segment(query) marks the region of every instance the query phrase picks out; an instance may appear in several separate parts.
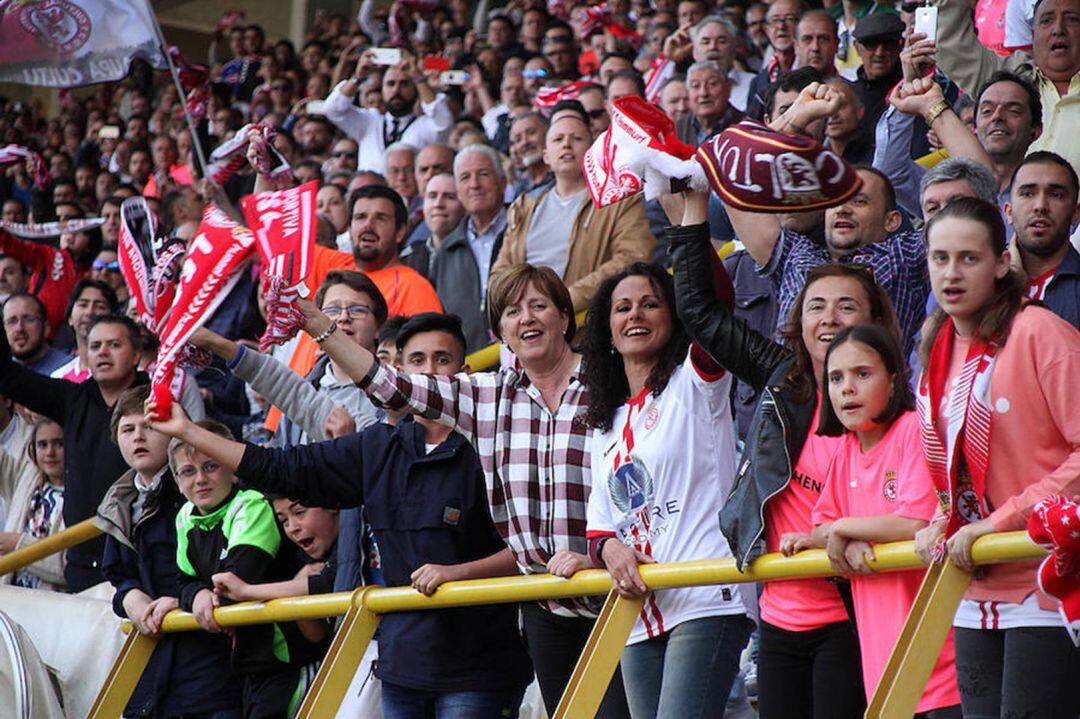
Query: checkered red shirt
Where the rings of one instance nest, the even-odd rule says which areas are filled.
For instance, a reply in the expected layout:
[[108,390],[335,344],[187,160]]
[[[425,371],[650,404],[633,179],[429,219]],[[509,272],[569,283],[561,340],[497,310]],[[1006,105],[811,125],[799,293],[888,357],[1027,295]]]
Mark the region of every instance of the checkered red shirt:
[[[591,483],[587,428],[575,419],[587,407],[588,392],[575,371],[555,413],[549,411],[540,393],[523,371],[507,368],[494,373],[458,374],[452,377],[400,373],[379,361],[359,385],[371,396],[392,409],[404,409],[455,428],[475,446],[484,471],[493,520],[524,573],[545,573],[547,561],[558,551],[569,550],[587,555],[586,510]],[[596,601],[584,599],[547,603],[550,610],[565,616],[595,616]]]

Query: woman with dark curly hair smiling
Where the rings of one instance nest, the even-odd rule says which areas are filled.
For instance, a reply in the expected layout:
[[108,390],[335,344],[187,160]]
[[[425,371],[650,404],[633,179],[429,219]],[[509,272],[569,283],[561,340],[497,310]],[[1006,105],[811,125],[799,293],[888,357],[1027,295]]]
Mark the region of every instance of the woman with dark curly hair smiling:
[[[701,350],[691,350],[688,336],[676,317],[673,281],[659,265],[636,263],[602,283],[590,307],[584,335],[582,374],[591,400],[583,421],[591,428],[592,491],[589,496],[587,534],[594,563],[610,570],[615,591],[625,597],[646,599],[622,657],[623,680],[633,719],[673,718],[688,719],[715,715],[716,707],[723,707],[738,669],[739,656],[753,627],[735,584],[649,591],[638,573],[638,564],[732,556],[714,516],[732,486],[735,470],[735,442],[730,404],[731,377]],[[726,297],[734,299],[729,281]]]

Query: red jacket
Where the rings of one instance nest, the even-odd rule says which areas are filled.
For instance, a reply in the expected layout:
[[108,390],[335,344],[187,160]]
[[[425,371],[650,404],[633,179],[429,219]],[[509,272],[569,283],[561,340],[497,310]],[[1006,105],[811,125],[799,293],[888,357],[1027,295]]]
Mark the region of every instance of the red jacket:
[[30,269],[32,274],[27,290],[38,297],[45,304],[49,326],[48,339],[52,339],[58,330],[66,321],[65,312],[72,289],[85,272],[77,267],[69,251],[56,249],[50,245],[17,238],[5,231],[0,231],[0,252],[14,258]]

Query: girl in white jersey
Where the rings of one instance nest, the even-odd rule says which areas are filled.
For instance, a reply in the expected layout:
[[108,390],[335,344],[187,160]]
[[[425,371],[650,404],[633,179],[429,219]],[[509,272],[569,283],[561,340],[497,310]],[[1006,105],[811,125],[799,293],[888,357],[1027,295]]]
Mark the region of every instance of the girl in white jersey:
[[[591,434],[592,488],[588,504],[587,534],[594,562],[610,570],[616,591],[627,597],[647,597],[622,658],[624,684],[633,719],[671,718],[690,719],[715,715],[724,706],[738,668],[739,657],[753,627],[735,585],[717,585],[648,592],[637,569],[638,563],[665,562],[732,556],[716,520],[716,511],[731,489],[735,467],[734,435],[729,400],[732,378],[700,349],[691,350],[689,339],[675,315],[673,282],[657,264],[635,263],[602,284],[590,307],[583,346],[583,378],[592,399],[584,418]],[[729,282],[727,288],[729,303],[734,297]]]

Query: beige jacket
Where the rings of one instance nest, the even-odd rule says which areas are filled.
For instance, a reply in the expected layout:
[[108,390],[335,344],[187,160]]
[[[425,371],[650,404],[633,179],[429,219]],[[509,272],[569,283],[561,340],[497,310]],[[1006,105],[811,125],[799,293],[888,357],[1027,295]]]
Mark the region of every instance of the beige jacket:
[[[6,478],[15,477],[17,481],[12,495],[3,529],[7,532],[15,532],[21,535],[15,549],[21,549],[37,541],[31,536],[23,532],[34,493],[44,480],[41,474],[31,462],[24,452],[15,457],[0,449],[0,474]],[[25,568],[42,579],[40,588],[62,591],[66,588],[66,582],[64,578],[65,552],[60,552],[43,558]],[[54,514],[48,535],[56,534],[65,528],[62,513],[62,507]],[[14,578],[13,573],[0,577],[0,584],[10,584]]]
[[[643,197],[638,195],[603,208],[596,208],[587,193],[573,218],[566,269],[563,279],[569,289],[575,311],[586,309],[603,280],[636,261],[652,261],[655,250],[655,241],[645,215]],[[512,266],[526,261],[526,248],[533,212],[545,193],[553,190],[554,185],[519,196],[508,208],[507,225],[501,250],[491,270],[492,276]]]

